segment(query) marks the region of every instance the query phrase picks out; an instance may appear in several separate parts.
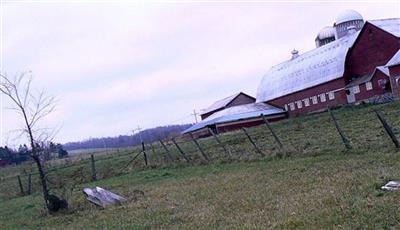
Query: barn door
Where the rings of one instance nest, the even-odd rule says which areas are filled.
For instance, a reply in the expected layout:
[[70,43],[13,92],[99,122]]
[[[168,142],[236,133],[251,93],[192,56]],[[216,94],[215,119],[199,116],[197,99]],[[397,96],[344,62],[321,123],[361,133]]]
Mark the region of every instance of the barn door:
[[350,103],[354,103],[355,101],[354,87],[351,87],[346,90],[347,102]]

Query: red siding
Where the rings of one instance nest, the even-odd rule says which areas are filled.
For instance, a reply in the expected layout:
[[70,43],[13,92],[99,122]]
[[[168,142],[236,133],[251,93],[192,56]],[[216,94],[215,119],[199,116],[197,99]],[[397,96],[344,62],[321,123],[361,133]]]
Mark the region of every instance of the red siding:
[[220,108],[216,110],[212,111],[208,113],[202,114],[200,116],[202,120],[206,119],[208,117],[214,113],[215,113],[224,109],[226,107],[221,107],[223,108]]
[[[257,126],[264,123],[262,118],[260,117],[255,117],[257,118],[246,119],[248,120],[243,120],[235,122],[216,124],[219,133],[222,133],[231,131],[243,128],[244,127],[252,127]],[[202,137],[206,137],[211,135],[208,130],[207,128],[204,128],[199,130],[192,132],[192,135],[197,138]],[[266,117],[269,122],[274,122],[285,119],[287,117],[286,114],[279,114],[277,115],[270,115],[274,117]]]
[[368,99],[373,97],[377,95],[382,95],[391,91],[389,85],[388,83],[387,86],[389,86],[389,87],[385,88],[379,85],[378,81],[381,80],[387,80],[388,82],[389,78],[386,75],[379,71],[377,71],[374,75],[371,80],[372,84],[372,90],[367,90],[366,87],[366,83],[363,83],[359,85],[360,91],[360,93],[355,94],[356,101],[360,101]]
[[[227,132],[243,128],[244,126],[244,128],[257,126],[264,123],[264,122],[262,118],[257,118],[254,120],[244,120],[240,122],[233,124],[221,124],[217,125],[218,130],[220,133]],[[287,117],[283,114],[284,115],[280,115],[280,117],[272,118],[268,118],[266,119],[270,122],[275,122],[286,118]]]
[[[291,94],[273,100],[266,102],[272,105],[283,107],[287,104],[308,98],[310,99],[310,105],[306,107],[303,101],[301,110],[295,104],[295,110],[291,111],[289,107],[288,111],[290,115],[296,115],[309,112],[321,110],[326,108],[329,106],[333,106],[337,105],[346,104],[347,100],[344,88],[345,86],[344,79],[340,78],[321,85]],[[319,103],[313,104],[310,97],[321,95],[319,94],[325,94],[326,98],[326,102],[321,102],[320,96],[317,98]],[[335,99],[329,100],[327,93],[331,91],[335,91]]]
[[396,66],[389,67],[389,70],[390,76],[400,76],[400,64],[398,65],[394,65]]
[[256,98],[250,97],[244,94],[241,94],[238,96],[227,105],[226,108],[232,107],[233,106],[247,104],[253,103],[257,100],[254,99]]
[[400,47],[400,39],[385,31],[367,22],[366,23],[352,48],[349,51],[346,59],[345,70],[345,74],[344,74],[347,83],[353,78],[360,77],[373,72],[375,67],[385,65],[390,59],[396,53]]

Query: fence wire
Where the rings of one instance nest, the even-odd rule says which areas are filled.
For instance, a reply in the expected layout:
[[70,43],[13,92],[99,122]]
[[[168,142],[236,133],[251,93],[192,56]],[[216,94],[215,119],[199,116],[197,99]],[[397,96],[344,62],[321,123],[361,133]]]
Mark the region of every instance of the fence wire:
[[[146,143],[144,149],[140,146],[111,154],[94,155],[95,177],[93,177],[92,162],[90,156],[72,161],[65,160],[56,164],[46,164],[47,179],[52,189],[59,189],[65,187],[67,183],[78,184],[91,181],[95,178],[103,179],[137,170],[142,170],[157,167],[169,167],[179,165],[214,163],[229,160],[251,160],[285,155],[290,156],[311,156],[329,153],[337,153],[339,148],[345,151],[345,147],[329,113],[325,112],[296,118],[290,118],[286,120],[270,124],[271,129],[277,135],[277,141],[266,124],[261,125],[243,130],[238,130],[214,136],[196,139],[197,143],[187,136],[181,136],[171,140],[164,140],[160,142]],[[368,106],[357,110],[352,107],[344,107],[332,111],[343,134],[349,141],[352,148],[357,151],[376,151],[384,149],[389,150],[394,148],[393,143],[377,117],[375,109],[379,110],[396,135],[400,135],[400,109],[394,105],[387,104],[375,108]],[[29,165],[24,167],[25,171],[19,174],[23,187],[21,191],[16,175],[5,177],[0,175],[0,199],[8,199],[25,194],[30,186],[31,193],[40,191],[39,176],[34,167]],[[28,187],[29,176],[31,183]],[[278,141],[284,145],[281,147]]]

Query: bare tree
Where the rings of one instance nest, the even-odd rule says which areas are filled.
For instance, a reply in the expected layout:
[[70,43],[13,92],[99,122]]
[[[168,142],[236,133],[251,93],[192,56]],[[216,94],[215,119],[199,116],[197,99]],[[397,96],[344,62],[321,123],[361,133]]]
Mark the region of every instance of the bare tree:
[[22,135],[26,135],[30,143],[31,149],[30,155],[34,161],[39,172],[40,180],[42,187],[42,191],[47,210],[51,212],[52,204],[52,195],[49,194],[49,189],[47,185],[46,175],[41,157],[42,150],[39,144],[47,139],[53,134],[47,129],[43,129],[38,126],[38,122],[41,120],[53,111],[55,107],[55,101],[54,97],[46,96],[45,91],[43,90],[36,93],[32,92],[31,87],[32,77],[24,73],[10,80],[6,75],[0,74],[0,92],[7,96],[11,101],[13,106],[10,108],[20,115],[21,119],[23,119],[23,128],[20,130]]

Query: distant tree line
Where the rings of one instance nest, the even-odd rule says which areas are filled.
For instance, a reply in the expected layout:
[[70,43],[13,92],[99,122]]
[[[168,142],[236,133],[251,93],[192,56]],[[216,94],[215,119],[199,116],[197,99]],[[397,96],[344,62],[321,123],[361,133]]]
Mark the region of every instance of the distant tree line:
[[[18,165],[25,161],[31,160],[30,153],[31,155],[31,150],[25,144],[19,146],[18,149],[14,149],[6,147],[0,147],[0,167],[13,164]],[[57,158],[64,158],[68,156],[68,152],[64,149],[62,145],[58,143],[58,144],[51,142],[47,143],[37,144],[37,149],[42,153],[41,158],[45,161]]]
[[86,149],[95,148],[114,148],[135,146],[141,144],[141,138],[145,143],[154,142],[160,140],[164,140],[179,136],[182,131],[190,127],[193,124],[184,124],[182,125],[174,125],[162,126],[145,130],[131,135],[120,135],[115,137],[92,138],[82,141],[74,142],[70,142],[63,145],[66,150]]

